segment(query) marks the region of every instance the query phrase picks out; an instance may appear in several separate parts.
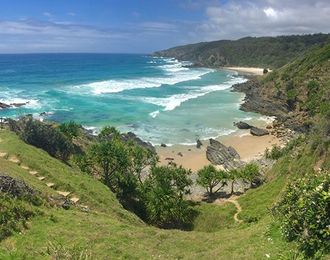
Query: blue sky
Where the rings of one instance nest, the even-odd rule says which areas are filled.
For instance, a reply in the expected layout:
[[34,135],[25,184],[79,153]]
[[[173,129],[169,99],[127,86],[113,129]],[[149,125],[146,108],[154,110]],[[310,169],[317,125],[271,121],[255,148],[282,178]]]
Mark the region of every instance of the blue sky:
[[330,0],[250,0],[246,1],[238,0],[76,0],[0,0],[0,53],[62,52],[104,52],[147,53],[157,50],[183,44],[204,41],[224,39],[235,39],[247,36],[256,36],[329,32],[330,16]]

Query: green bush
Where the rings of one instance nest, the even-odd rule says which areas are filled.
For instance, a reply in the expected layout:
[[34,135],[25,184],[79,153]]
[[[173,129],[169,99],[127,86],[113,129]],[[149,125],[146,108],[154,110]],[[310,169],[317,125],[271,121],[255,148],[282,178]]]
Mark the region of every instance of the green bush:
[[268,148],[267,148],[265,152],[265,155],[267,159],[277,160],[277,159],[281,158],[284,154],[284,149],[283,149],[276,145],[274,145],[270,151]]
[[305,141],[305,137],[301,136],[291,140],[287,143],[285,147],[282,148],[276,145],[273,146],[271,150],[270,150],[267,148],[265,152],[265,157],[268,159],[277,160],[285,155],[286,155],[296,147]]
[[140,198],[144,205],[146,212],[148,222],[157,226],[165,228],[184,228],[191,223],[192,219],[193,211],[188,202],[184,198],[185,195],[190,193],[189,187],[192,183],[188,176],[192,172],[181,167],[171,166],[161,166],[159,167],[152,167],[151,171],[145,181],[141,186]]
[[59,129],[65,136],[71,140],[75,137],[78,137],[79,135],[79,131],[81,126],[73,121],[68,122],[64,123],[63,123],[59,125]]
[[0,241],[16,232],[18,232],[22,227],[26,226],[26,221],[31,217],[35,215],[35,211],[29,204],[22,200],[13,198],[3,194],[0,194]]
[[74,148],[73,145],[67,137],[56,128],[50,125],[45,124],[41,122],[32,119],[32,118],[25,121],[22,128],[21,137],[25,142],[34,146],[42,149],[49,153],[52,156],[60,159],[66,161],[73,152]]
[[323,253],[328,253],[330,250],[330,176],[327,172],[322,174],[311,174],[292,183],[288,186],[279,202],[273,207],[272,212],[275,217],[280,221],[282,231],[285,238],[291,241],[297,241],[301,250],[303,251],[306,257],[316,258]]

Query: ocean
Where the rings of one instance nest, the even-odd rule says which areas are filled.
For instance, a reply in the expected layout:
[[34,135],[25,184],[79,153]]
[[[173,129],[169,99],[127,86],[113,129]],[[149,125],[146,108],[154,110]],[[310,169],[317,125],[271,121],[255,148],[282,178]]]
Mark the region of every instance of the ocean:
[[23,107],[0,110],[0,116],[13,118],[27,114],[32,114],[37,118],[61,122],[73,120],[87,128],[97,132],[101,128],[108,125],[115,126],[122,132],[132,131],[144,140],[156,145],[161,143],[172,144],[195,144],[197,139],[208,139],[230,134],[237,131],[232,122],[242,120],[257,123],[266,119],[258,114],[240,111],[239,107],[244,95],[240,93],[230,92],[230,87],[234,84],[243,82],[247,79],[234,72],[204,68],[197,68],[189,67],[189,62],[181,62],[172,58],[165,58],[134,54],[25,54],[23,55],[0,55],[0,102],[7,103],[30,102]]

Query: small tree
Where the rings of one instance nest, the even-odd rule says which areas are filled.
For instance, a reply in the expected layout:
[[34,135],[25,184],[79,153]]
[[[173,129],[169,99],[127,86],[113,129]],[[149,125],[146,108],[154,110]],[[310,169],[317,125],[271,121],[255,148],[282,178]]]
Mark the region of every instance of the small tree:
[[101,141],[95,144],[90,148],[89,155],[92,160],[101,168],[101,174],[103,178],[104,183],[114,192],[118,191],[118,181],[120,178],[120,174],[126,171],[129,165],[129,158],[128,151],[120,139],[114,139],[110,141]]
[[63,123],[59,126],[59,130],[68,138],[71,140],[75,137],[78,137],[79,133],[80,125],[74,122],[75,121],[71,121],[69,122]]
[[152,167],[151,171],[144,183],[141,186],[140,198],[143,202],[146,212],[148,222],[155,225],[165,228],[182,227],[190,221],[192,210],[189,206],[188,202],[184,199],[184,195],[190,193],[189,187],[192,183],[188,176],[192,172],[181,167],[171,166],[161,166],[159,167]]
[[252,182],[256,180],[256,179],[260,174],[258,165],[257,165],[253,163],[248,163],[250,164],[247,164],[242,168],[238,171],[240,171],[240,177],[245,180],[252,184]]
[[241,172],[237,169],[233,169],[228,172],[228,180],[231,181],[231,193],[229,194],[233,195],[234,193],[234,186],[237,180],[241,178]]
[[[197,183],[201,186],[205,188],[206,188],[207,192],[210,197],[215,193],[217,193],[222,187],[226,185],[227,175],[225,171],[220,171],[216,169],[213,165],[207,165],[209,166],[205,166],[200,170],[199,170],[197,174],[198,174]],[[220,185],[215,191],[213,190],[216,186]]]

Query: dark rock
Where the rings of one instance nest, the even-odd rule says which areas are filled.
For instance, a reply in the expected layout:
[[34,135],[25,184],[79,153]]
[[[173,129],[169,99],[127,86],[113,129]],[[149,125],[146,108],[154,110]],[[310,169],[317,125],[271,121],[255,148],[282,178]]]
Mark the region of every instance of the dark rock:
[[203,144],[202,143],[199,139],[198,139],[196,143],[196,148],[200,149]]
[[163,143],[162,142],[161,147],[167,147],[167,145]]
[[251,188],[256,188],[262,185],[263,183],[263,179],[261,177],[257,177],[253,179],[251,183]]
[[0,102],[0,108],[3,109],[10,108],[11,106],[7,104]]
[[28,197],[35,196],[36,194],[37,193],[24,182],[20,180],[17,180],[9,176],[4,175],[0,175],[0,192],[5,193],[6,193],[12,196],[21,198],[22,197]]
[[208,160],[213,164],[218,165],[222,165],[227,169],[231,169],[239,167],[243,165],[243,163],[240,159],[240,157],[236,150],[232,147],[228,147],[217,141],[213,139],[210,139],[210,144],[207,148],[206,155]]
[[270,133],[265,129],[263,129],[255,127],[251,127],[250,132],[251,134],[257,136],[262,136],[267,135]]
[[168,157],[164,159],[166,160],[173,161],[174,159],[175,158]]
[[156,151],[152,144],[148,142],[143,141],[143,140],[138,137],[132,132],[129,132],[125,134],[121,134],[121,136],[122,140],[127,142],[128,141],[132,141],[138,145],[155,153]]
[[29,102],[17,103],[11,103],[10,106],[15,107],[20,107],[28,104],[30,102],[28,101]]
[[183,157],[183,155],[180,151],[177,155],[181,157]]
[[252,126],[247,123],[240,121],[236,123],[234,123],[234,127],[235,126],[240,129],[250,129]]
[[62,205],[62,208],[66,210],[70,209],[71,205],[71,203],[67,198]]

